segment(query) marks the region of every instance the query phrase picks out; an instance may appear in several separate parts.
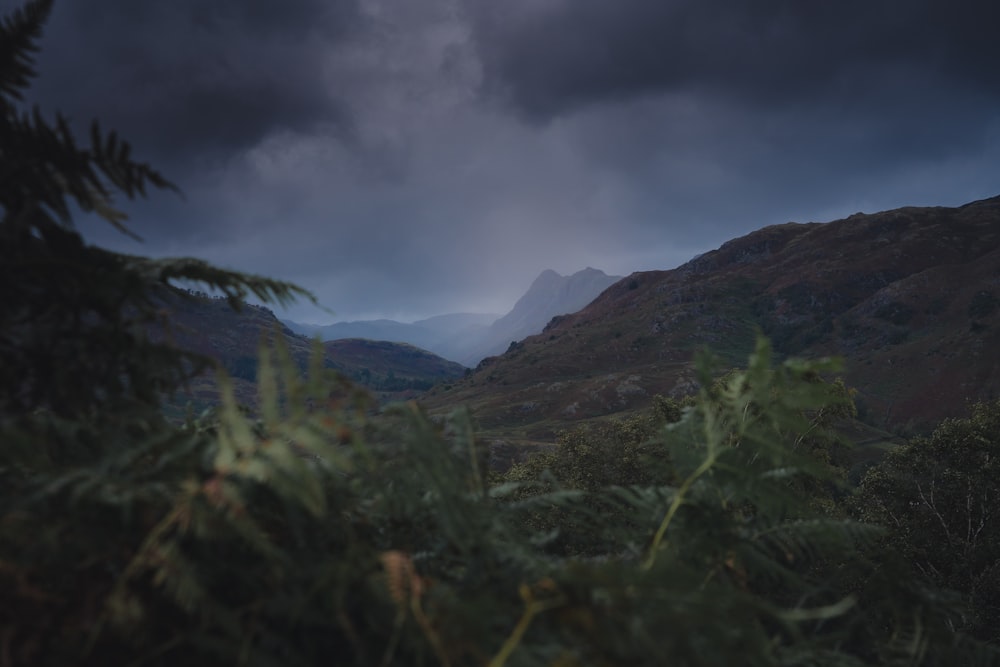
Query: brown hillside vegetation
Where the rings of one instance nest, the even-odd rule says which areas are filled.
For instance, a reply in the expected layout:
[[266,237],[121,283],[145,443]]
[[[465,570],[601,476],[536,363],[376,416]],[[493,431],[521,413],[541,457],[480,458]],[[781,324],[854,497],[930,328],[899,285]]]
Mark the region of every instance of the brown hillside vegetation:
[[450,389],[435,388],[424,399],[432,409],[460,403],[470,404],[486,433],[517,439],[546,441],[572,421],[645,407],[656,393],[678,397],[693,391],[692,354],[706,346],[732,365],[743,365],[758,329],[770,337],[780,355],[838,355],[844,359],[846,381],[857,389],[861,415],[872,424],[894,428],[920,428],[943,417],[963,413],[969,400],[994,396],[1000,384],[1000,196],[958,207],[904,208],[873,214],[856,214],[837,222],[773,225],[731,241],[672,270],[635,273],[612,286],[580,312],[553,319],[542,333],[511,347],[504,355],[484,360],[473,374]]

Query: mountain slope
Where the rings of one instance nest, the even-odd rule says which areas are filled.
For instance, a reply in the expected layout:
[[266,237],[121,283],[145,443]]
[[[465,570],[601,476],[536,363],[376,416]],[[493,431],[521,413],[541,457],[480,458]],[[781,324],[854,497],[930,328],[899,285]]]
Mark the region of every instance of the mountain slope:
[[[169,327],[159,335],[169,336],[179,347],[201,353],[216,359],[233,378],[240,399],[249,405],[254,402],[253,380],[256,376],[258,349],[262,336],[277,332],[285,341],[293,359],[300,368],[306,368],[314,343],[310,338],[296,334],[282,324],[269,309],[245,304],[239,312],[233,311],[225,300],[199,297],[172,297],[165,302],[164,309],[168,316]],[[323,343],[325,367],[334,369],[375,393],[382,400],[398,400],[412,397],[440,381],[461,377],[465,372],[465,367],[408,344],[350,340]],[[214,404],[218,396],[212,378],[205,377],[192,384],[192,395],[180,398],[181,403],[188,400],[202,407]]]
[[585,306],[609,286],[620,280],[621,276],[610,276],[599,270],[588,267],[569,276],[563,276],[551,270],[543,271],[535,280],[509,313],[496,320],[478,340],[473,339],[472,344],[458,360],[470,366],[478,364],[483,358],[503,352],[512,343],[540,332],[553,317],[574,312]]
[[312,325],[286,321],[286,325],[294,332],[310,337],[317,336],[324,341],[355,338],[361,338],[406,343],[422,347],[432,344],[439,337],[436,332],[423,326],[386,319],[337,322],[329,325]]
[[963,411],[966,401],[1000,392],[1000,197],[955,208],[905,208],[831,222],[772,225],[730,242],[673,270],[637,273],[613,285],[580,312],[554,319],[541,335],[531,337],[498,358],[486,360],[476,372],[449,391],[433,390],[425,399],[430,407],[469,402],[486,429],[531,439],[546,439],[573,420],[644,406],[655,393],[679,395],[693,391],[692,352],[707,345],[732,365],[742,364],[758,329],[772,338],[779,354],[844,356],[846,381],[859,390],[858,401],[868,421],[894,427],[925,424]]
[[347,339],[364,339],[405,343],[428,350],[447,359],[459,361],[466,356],[466,348],[481,337],[498,316],[493,314],[465,313],[451,313],[428,318],[411,323],[404,323],[388,319],[339,322],[328,325],[304,324],[285,320],[285,324],[296,333],[312,337],[318,336],[323,341]]
[[[363,385],[383,393],[394,393],[425,390],[438,382],[461,377],[467,371],[464,367],[418,347],[403,343],[362,339],[340,339],[323,343],[323,347],[329,359],[348,376]],[[397,400],[404,396],[391,396]]]

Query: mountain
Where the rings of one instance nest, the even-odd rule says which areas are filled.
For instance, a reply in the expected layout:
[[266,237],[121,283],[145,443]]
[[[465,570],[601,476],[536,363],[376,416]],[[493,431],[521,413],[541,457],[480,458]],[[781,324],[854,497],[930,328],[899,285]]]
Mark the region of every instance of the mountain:
[[581,311],[553,319],[541,334],[527,338],[501,356],[485,360],[475,371],[450,389],[434,388],[423,400],[432,409],[463,403],[471,405],[485,433],[526,440],[551,441],[553,434],[576,420],[644,407],[656,393],[679,396],[696,390],[691,358],[697,349],[708,347],[731,365],[743,365],[758,330],[770,337],[779,355],[842,356],[846,383],[857,389],[857,402],[865,421],[893,429],[918,428],[964,411],[968,401],[1000,394],[1000,201],[999,197],[957,207],[904,208],[872,214],[857,214],[835,222],[773,225],[731,241],[672,270],[635,273],[613,285]]
[[309,336],[318,336],[325,341],[349,338],[361,338],[410,343],[467,366],[475,366],[485,357],[501,353],[512,343],[539,332],[552,317],[579,310],[620,278],[589,267],[570,276],[563,276],[551,270],[543,271],[509,313],[499,318],[495,315],[463,313],[440,315],[408,324],[386,319],[335,323],[323,326],[285,322],[294,332]]
[[[404,343],[358,339],[340,339],[322,343],[329,359],[347,375],[364,386],[392,396],[385,396],[397,400],[404,397],[395,394],[424,390],[441,381],[462,377],[467,369],[455,362],[448,361],[426,350]],[[407,393],[406,398],[413,397],[413,393]]]
[[551,270],[545,270],[537,277],[527,291],[516,303],[511,311],[494,322],[478,341],[470,341],[469,347],[459,361],[470,366],[478,364],[483,358],[501,353],[513,343],[540,332],[553,317],[574,312],[584,307],[609,286],[620,280],[621,276],[610,276],[599,270],[589,267],[569,276],[563,276]]
[[499,317],[495,314],[467,313],[454,313],[434,316],[414,322],[411,326],[420,327],[446,337],[469,330],[475,330],[483,327],[487,327]]
[[[174,296],[165,300],[163,309],[169,325],[157,335],[168,337],[179,347],[201,353],[218,360],[232,377],[240,400],[248,404],[254,403],[254,380],[256,376],[258,349],[262,336],[275,332],[283,338],[293,359],[300,368],[306,369],[314,344],[312,339],[295,333],[283,324],[267,308],[244,304],[239,312],[232,310],[225,300],[194,296]],[[407,399],[441,381],[462,377],[466,368],[410,344],[347,339],[323,343],[324,365],[336,370],[369,390],[382,401]],[[192,395],[178,398],[180,402],[192,401],[196,406],[205,407],[218,401],[213,378],[205,376],[192,383]]]
[[425,346],[437,338],[435,332],[422,326],[386,319],[366,320],[338,322],[328,325],[303,324],[291,321],[283,321],[295,333],[311,337],[318,335],[324,341],[353,338],[362,338],[395,342],[404,342],[419,346]]
[[296,333],[310,337],[318,336],[323,341],[346,339],[364,339],[405,343],[426,349],[447,359],[458,361],[464,356],[464,350],[469,341],[482,335],[497,318],[496,314],[462,313],[453,313],[431,317],[411,323],[405,323],[387,319],[339,322],[328,325],[303,324],[283,319],[286,326]]

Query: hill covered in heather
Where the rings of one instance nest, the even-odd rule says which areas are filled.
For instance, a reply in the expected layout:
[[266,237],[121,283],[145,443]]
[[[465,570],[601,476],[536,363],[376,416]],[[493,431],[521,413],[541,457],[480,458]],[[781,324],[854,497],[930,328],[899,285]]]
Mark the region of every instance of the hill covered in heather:
[[471,375],[449,389],[435,388],[424,399],[432,409],[462,403],[471,405],[486,432],[528,440],[545,440],[575,421],[644,407],[657,394],[680,396],[696,390],[691,360],[696,350],[708,347],[730,365],[743,365],[759,330],[771,338],[778,353],[785,356],[842,356],[845,380],[856,389],[861,416],[869,423],[892,429],[918,429],[950,415],[963,413],[968,401],[1000,394],[1000,200],[999,196],[958,207],[908,207],[824,223],[790,223],[765,227],[670,270],[635,273],[615,283],[581,311],[552,319],[543,332],[517,343],[501,356],[485,359]]

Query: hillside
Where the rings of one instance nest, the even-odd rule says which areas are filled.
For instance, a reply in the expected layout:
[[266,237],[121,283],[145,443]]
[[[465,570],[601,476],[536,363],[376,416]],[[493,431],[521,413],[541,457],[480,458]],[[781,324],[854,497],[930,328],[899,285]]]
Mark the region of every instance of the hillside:
[[432,341],[435,336],[434,332],[420,326],[388,319],[345,321],[326,325],[305,324],[286,320],[282,321],[289,329],[298,334],[310,337],[318,336],[323,341],[350,338],[363,338],[396,342],[406,342],[420,346]]
[[[262,336],[277,331],[284,339],[293,358],[300,367],[305,368],[312,350],[313,342],[310,338],[296,334],[281,324],[269,309],[246,304],[239,312],[233,311],[223,299],[173,297],[165,305],[169,326],[165,332],[179,346],[217,359],[234,379],[239,398],[250,405],[254,399],[252,387],[256,375],[258,348]],[[334,369],[371,391],[382,401],[407,399],[443,380],[461,377],[466,369],[460,365],[408,344],[357,340],[339,340],[323,344],[326,367]],[[190,399],[198,408],[214,404],[217,396],[214,383],[209,376],[193,383],[191,396],[180,397],[180,404]]]
[[364,339],[340,339],[323,343],[328,358],[349,377],[370,388],[383,393],[396,393],[426,390],[438,382],[461,377],[468,370],[459,364],[442,358],[430,352],[408,344]]
[[731,241],[672,270],[635,273],[612,286],[579,312],[554,319],[541,334],[528,338],[499,357],[484,360],[475,372],[449,390],[433,389],[424,399],[432,409],[465,402],[473,407],[481,425],[490,433],[527,440],[546,440],[573,421],[643,407],[657,393],[678,396],[695,390],[691,362],[694,351],[707,346],[731,365],[743,364],[758,329],[771,337],[780,355],[840,355],[845,361],[844,379],[858,390],[859,408],[867,422],[891,428],[920,428],[943,417],[962,413],[968,400],[997,394],[1000,384],[1000,197],[956,207],[905,208],[873,214],[856,214],[837,222],[773,225]]

